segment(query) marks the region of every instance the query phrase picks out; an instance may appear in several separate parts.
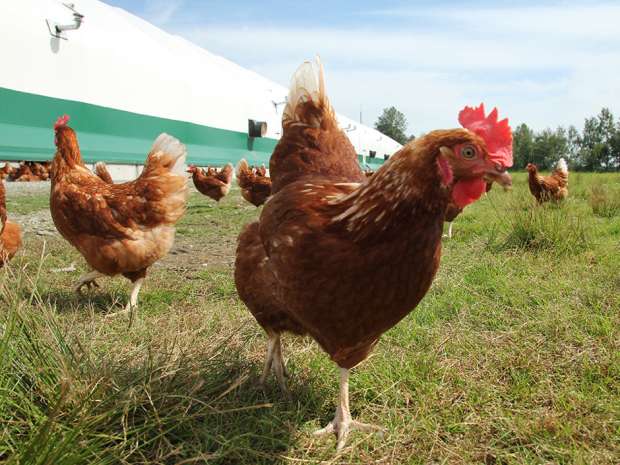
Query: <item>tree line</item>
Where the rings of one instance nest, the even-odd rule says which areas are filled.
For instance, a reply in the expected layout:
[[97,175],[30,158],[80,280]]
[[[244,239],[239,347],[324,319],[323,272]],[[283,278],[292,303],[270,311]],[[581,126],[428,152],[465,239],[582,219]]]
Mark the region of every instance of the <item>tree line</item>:
[[[542,169],[548,169],[553,168],[559,158],[564,157],[572,170],[593,171],[620,171],[620,119],[617,120],[608,108],[603,108],[598,115],[586,119],[580,132],[573,124],[567,128],[561,127],[539,131],[535,131],[523,123],[516,127],[513,131],[513,146],[514,168],[523,169],[530,162],[537,164]],[[375,128],[384,134],[403,144],[415,137],[406,135],[407,123],[405,115],[394,107],[390,107],[385,109],[375,124]]]

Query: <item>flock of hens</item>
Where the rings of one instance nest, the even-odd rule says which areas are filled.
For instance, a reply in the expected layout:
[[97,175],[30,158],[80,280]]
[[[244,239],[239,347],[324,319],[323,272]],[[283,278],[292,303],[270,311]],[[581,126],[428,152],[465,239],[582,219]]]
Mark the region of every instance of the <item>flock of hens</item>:
[[[373,174],[361,170],[355,149],[339,125],[326,94],[322,64],[306,62],[294,74],[283,118],[283,134],[271,157],[269,167],[251,167],[242,159],[235,173],[244,198],[256,206],[264,204],[258,220],[245,226],[238,237],[234,278],[239,295],[269,338],[261,382],[273,371],[282,390],[287,393],[281,335],[286,332],[311,336],[339,367],[340,391],[334,419],[315,434],[334,433],[341,451],[351,430],[382,431],[376,426],[358,422],[350,416],[348,389],[349,370],[367,358],[382,334],[411,312],[427,293],[440,263],[443,222],[453,220],[465,207],[479,199],[495,181],[506,188],[511,186],[512,134],[507,119],[498,120],[497,109],[486,115],[483,106],[462,109],[458,118],[462,128],[432,131],[407,144]],[[76,135],[65,115],[54,124],[56,152],[49,174],[51,181],[50,209],[58,232],[83,255],[92,271],[79,278],[74,290],[94,285],[99,277],[122,275],[134,284],[124,312],[132,313],[148,269],[171,250],[175,235],[175,225],[185,212],[188,193],[184,144],[170,135],[161,134],[154,143],[139,177],[133,181],[115,185],[104,164],[98,164],[94,175],[83,163]],[[562,159],[550,177],[539,176],[535,165],[528,165],[530,190],[539,202],[566,198],[568,169]],[[233,179],[233,167],[229,164],[220,170],[188,167],[197,190],[218,201],[228,193]],[[20,226],[7,220],[4,187],[0,181],[0,265],[15,255],[21,241]],[[375,280],[377,272],[391,279]]]

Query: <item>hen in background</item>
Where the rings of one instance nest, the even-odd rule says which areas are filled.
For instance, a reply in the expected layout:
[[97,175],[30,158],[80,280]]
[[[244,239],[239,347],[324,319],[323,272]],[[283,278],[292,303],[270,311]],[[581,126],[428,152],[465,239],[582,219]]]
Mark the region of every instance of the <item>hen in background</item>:
[[6,201],[5,187],[2,181],[0,179],[0,268],[13,257],[21,246],[21,229],[19,225],[7,220]]
[[32,173],[41,181],[45,181],[49,180],[49,169],[48,162],[43,162],[41,163],[37,162],[33,162],[31,168]]
[[187,172],[192,174],[193,183],[198,191],[204,195],[209,197],[216,201],[218,201],[227,195],[231,187],[233,174],[233,166],[229,163],[222,168],[219,172],[214,168],[208,167],[206,173],[204,170],[192,165],[189,166]]
[[267,170],[265,165],[263,164],[262,163],[260,167],[252,167],[252,171],[256,173],[257,176],[267,177]]
[[107,168],[107,165],[103,162],[97,162],[95,165],[95,174],[103,181],[108,184],[113,184],[113,180]]
[[415,307],[428,291],[439,265],[443,224],[446,208],[451,198],[460,209],[476,200],[485,192],[487,180],[509,185],[512,180],[505,170],[512,165],[512,136],[507,120],[497,121],[497,110],[486,117],[483,106],[464,109],[458,117],[464,128],[433,131],[415,140],[396,153],[368,179],[361,170],[354,148],[338,124],[326,95],[322,66],[305,63],[295,72],[283,118],[283,134],[270,160],[273,195],[265,205],[258,221],[247,225],[240,234],[236,256],[235,281],[240,296],[269,337],[261,383],[273,367],[281,389],[286,390],[280,338],[283,332],[311,335],[339,367],[340,395],[334,419],[315,434],[336,433],[338,450],[344,447],[349,432],[353,430],[374,431],[376,427],[353,420],[349,408],[349,370],[365,360],[383,333],[395,325]]
[[155,141],[145,163],[144,170],[136,180],[120,184],[110,184],[103,181],[86,168],[82,159],[76,134],[67,124],[67,116],[58,119],[54,127],[57,151],[53,160],[50,206],[53,220],[60,234],[82,254],[93,271],[81,277],[74,289],[79,292],[83,286],[95,285],[98,277],[122,275],[133,282],[133,288],[125,311],[130,311],[137,306],[137,298],[149,267],[168,253],[173,244],[175,235],[175,224],[185,212],[188,189],[184,173],[186,153],[185,146],[172,136],[161,134]]
[[271,179],[266,176],[266,169],[263,165],[261,168],[250,168],[246,160],[242,159],[237,165],[236,174],[238,184],[241,190],[242,197],[247,201],[257,207],[261,206],[271,194]]
[[4,179],[10,179],[15,171],[15,168],[11,167],[11,165],[7,162],[6,162],[3,168],[0,169],[0,181]]
[[564,199],[568,196],[568,167],[564,158],[560,158],[550,176],[543,176],[538,173],[538,169],[535,164],[529,163],[526,168],[528,172],[528,182],[530,191],[539,204],[551,200],[556,201],[560,201]]
[[38,176],[34,174],[29,163],[24,162],[20,164],[20,165],[13,174],[12,179],[16,182],[36,182],[42,180]]

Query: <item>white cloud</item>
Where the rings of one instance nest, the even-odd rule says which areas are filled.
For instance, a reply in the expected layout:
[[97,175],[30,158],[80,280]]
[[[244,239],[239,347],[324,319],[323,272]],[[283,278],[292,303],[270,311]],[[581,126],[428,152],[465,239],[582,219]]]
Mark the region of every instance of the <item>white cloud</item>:
[[620,5],[611,2],[585,5],[558,3],[554,5],[541,5],[525,7],[489,8],[465,8],[451,7],[419,9],[406,8],[381,10],[362,12],[359,16],[381,16],[404,19],[416,19],[455,24],[466,25],[470,31],[477,30],[484,34],[492,33],[545,34],[551,37],[573,40],[579,38],[587,40],[620,40],[620,30],[617,25],[620,15]]
[[182,6],[183,4],[183,0],[153,0],[147,3],[147,7],[145,13],[145,19],[158,26],[164,26],[170,22]]
[[[468,9],[427,10],[380,12],[399,15],[394,29],[370,28],[371,21],[360,20],[361,26],[347,29],[315,27],[267,27],[259,25],[241,28],[237,25],[216,25],[176,31],[197,43],[285,85],[295,69],[304,60],[319,52],[326,66],[329,92],[337,111],[357,119],[360,105],[364,107],[365,123],[373,123],[384,106],[394,105],[406,112],[413,133],[455,125],[457,111],[465,104],[484,102],[496,106],[515,123],[526,122],[537,128],[571,124],[581,126],[584,118],[598,112],[602,106],[609,106],[618,114],[620,102],[620,29],[614,21],[620,16],[620,5],[602,5],[588,7],[567,5],[559,8],[541,7],[472,10]],[[424,27],[419,27],[419,18],[423,18]]]

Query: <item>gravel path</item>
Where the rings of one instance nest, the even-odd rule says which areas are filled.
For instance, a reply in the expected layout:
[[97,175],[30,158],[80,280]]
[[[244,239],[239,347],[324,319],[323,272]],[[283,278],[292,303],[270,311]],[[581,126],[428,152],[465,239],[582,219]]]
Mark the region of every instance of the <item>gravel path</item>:
[[49,209],[46,209],[24,215],[16,214],[11,215],[10,219],[21,226],[24,232],[34,234],[38,236],[59,236],[52,219]]

